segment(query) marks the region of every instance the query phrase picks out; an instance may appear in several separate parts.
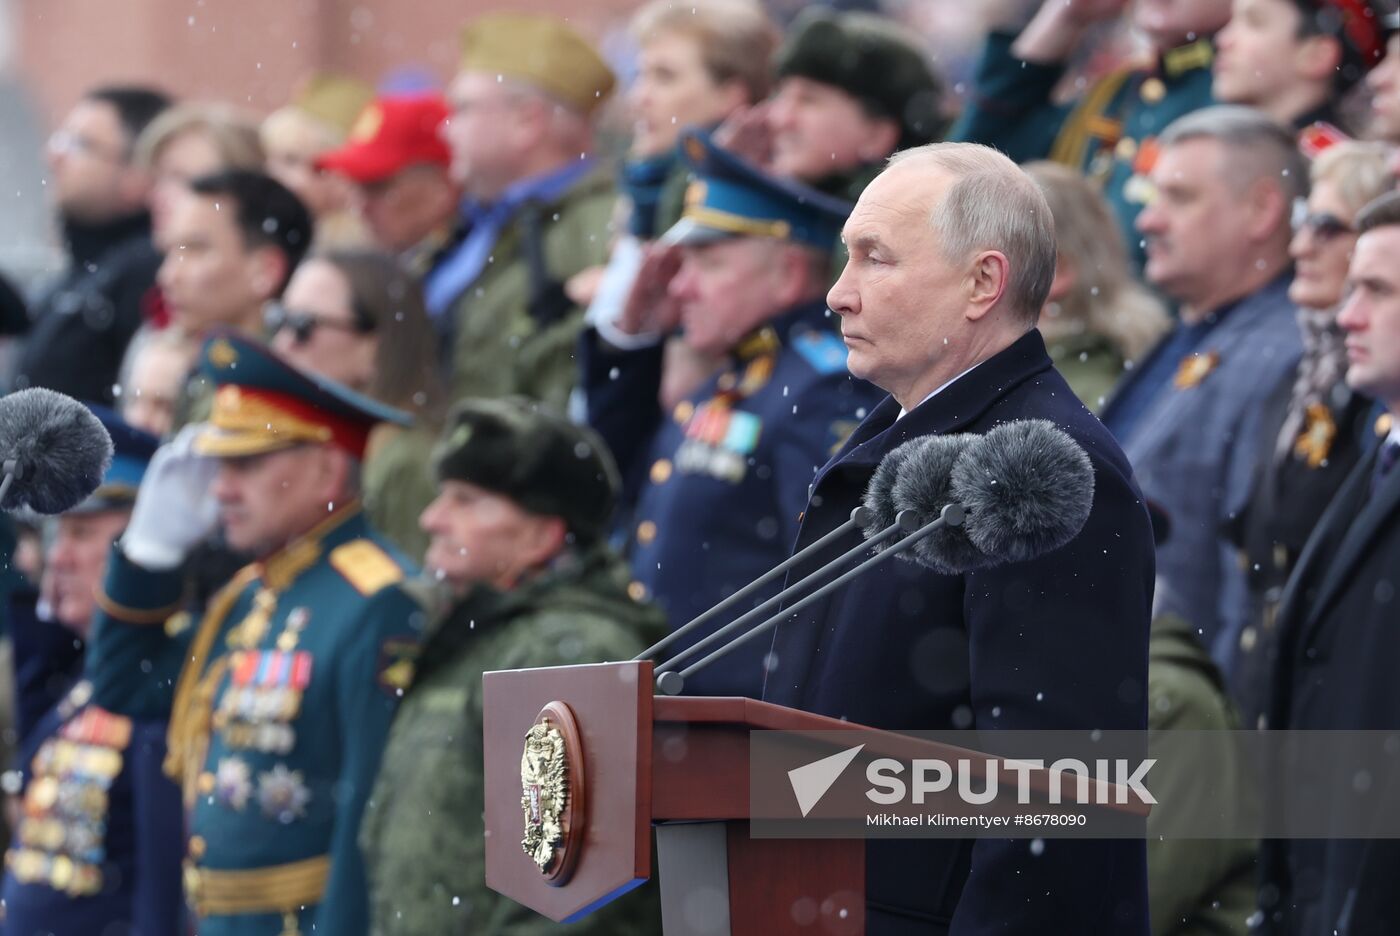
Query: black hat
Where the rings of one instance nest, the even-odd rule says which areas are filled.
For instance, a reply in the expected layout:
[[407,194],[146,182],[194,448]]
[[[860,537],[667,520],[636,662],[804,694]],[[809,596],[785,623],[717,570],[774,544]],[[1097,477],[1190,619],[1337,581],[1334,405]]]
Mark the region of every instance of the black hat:
[[797,76],[837,87],[859,100],[871,113],[897,121],[901,128],[900,148],[925,144],[941,138],[945,125],[942,103],[944,85],[931,66],[924,51],[911,40],[909,33],[885,17],[861,12],[840,13],[815,6],[804,11],[794,22],[788,37],[776,55],[777,78]]
[[591,429],[571,423],[522,398],[463,400],[452,408],[432,458],[437,480],[460,480],[503,495],[531,513],[562,518],[582,546],[605,537],[620,487],[618,470],[602,439]]

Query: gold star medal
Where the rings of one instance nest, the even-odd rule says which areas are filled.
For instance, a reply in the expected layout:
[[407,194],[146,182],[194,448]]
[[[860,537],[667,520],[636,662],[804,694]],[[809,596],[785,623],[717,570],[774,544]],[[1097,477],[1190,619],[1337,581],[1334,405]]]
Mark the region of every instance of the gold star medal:
[[1337,432],[1336,424],[1330,409],[1322,403],[1312,403],[1306,408],[1305,423],[1295,443],[1294,450],[1295,457],[1305,460],[1309,468],[1315,469],[1324,464],[1328,457]]
[[1183,359],[1179,366],[1173,381],[1175,388],[1181,390],[1193,388],[1199,385],[1216,367],[1220,360],[1218,352],[1212,351],[1203,354],[1193,354]]

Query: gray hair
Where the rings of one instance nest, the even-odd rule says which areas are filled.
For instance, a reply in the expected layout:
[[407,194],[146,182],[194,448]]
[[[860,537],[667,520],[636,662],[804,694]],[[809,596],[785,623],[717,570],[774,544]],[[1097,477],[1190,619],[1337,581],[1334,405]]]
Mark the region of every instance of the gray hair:
[[900,151],[889,158],[889,167],[917,161],[927,162],[955,176],[956,180],[932,211],[930,220],[946,259],[954,263],[968,262],[977,251],[996,250],[1005,256],[1011,269],[1005,295],[1012,308],[1021,313],[1029,327],[1034,325],[1046,300],[1055,274],[1057,254],[1054,221],[1042,190],[1013,162],[995,149],[982,145],[965,143],[935,143]]
[[1168,125],[1158,139],[1159,147],[1164,148],[1198,139],[1214,140],[1230,151],[1225,170],[1241,192],[1263,178],[1275,179],[1289,204],[1308,194],[1309,164],[1299,149],[1293,132],[1258,110],[1240,105],[1216,105],[1186,114]]

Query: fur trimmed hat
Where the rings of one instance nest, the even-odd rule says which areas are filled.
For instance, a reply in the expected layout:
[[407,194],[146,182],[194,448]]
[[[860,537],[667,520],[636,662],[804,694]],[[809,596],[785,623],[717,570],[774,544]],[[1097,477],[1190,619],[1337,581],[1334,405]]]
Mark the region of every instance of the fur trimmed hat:
[[562,518],[581,545],[591,544],[606,536],[621,485],[617,468],[603,441],[594,431],[546,411],[524,398],[465,399],[452,408],[433,454],[433,470],[438,481],[457,480],[473,484],[509,498],[530,513]]
[[911,33],[885,17],[863,12],[838,12],[814,6],[798,16],[775,60],[778,79],[795,76],[838,87],[862,103],[873,114],[894,120],[901,127],[900,149],[940,140],[947,123],[943,107],[944,83],[932,67],[926,52],[911,40]]

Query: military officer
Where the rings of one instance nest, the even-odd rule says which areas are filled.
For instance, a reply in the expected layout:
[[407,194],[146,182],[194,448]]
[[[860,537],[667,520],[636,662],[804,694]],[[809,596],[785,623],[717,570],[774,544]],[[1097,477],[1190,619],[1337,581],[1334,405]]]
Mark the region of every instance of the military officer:
[[[635,598],[652,598],[663,607],[673,630],[786,558],[813,475],[878,399],[878,391],[846,373],[846,348],[836,335],[824,299],[832,249],[850,206],[797,184],[772,178],[717,146],[704,134],[690,131],[683,139],[684,154],[696,175],[682,219],[661,238],[675,252],[662,305],[670,304],[689,346],[725,359],[718,371],[668,414],[657,403],[661,351],[656,347],[618,351],[608,332],[626,326],[627,316],[583,345],[591,422],[602,431],[622,465],[633,505],[627,527]],[[698,694],[757,695],[761,688],[763,648],[754,644],[700,675],[689,688]]]
[[1051,98],[1069,59],[1094,25],[1119,16],[1127,0],[1097,0],[1075,3],[1047,0],[1019,36],[997,28],[991,33],[975,73],[973,92],[949,139],[990,144],[1020,162],[1047,157],[1085,171],[1102,184],[1136,267],[1141,268],[1146,258],[1133,222],[1152,190],[1148,178],[1157,157],[1156,136],[1177,117],[1211,104],[1213,48],[1211,37],[1227,23],[1230,11],[1228,3],[1137,4],[1135,25],[1148,36],[1154,55],[1147,64],[1135,63],[1113,71],[1065,105]]
[[[365,522],[358,498],[358,469],[372,425],[406,417],[331,382],[303,374],[251,340],[230,333],[212,337],[203,350],[202,367],[216,387],[210,421],[188,427],[156,455],[123,539],[112,552],[93,649],[98,698],[136,709],[169,708],[172,676],[174,695],[165,769],[181,785],[189,835],[185,867],[186,896],[204,936],[292,936],[305,933],[363,934],[366,927],[366,886],[355,836],[397,699],[411,678],[420,609],[399,586],[412,566]],[[259,557],[211,599],[198,623],[170,612],[180,604],[181,561],[217,520],[230,546]]]
[[451,358],[451,397],[523,395],[562,410],[578,376],[574,353],[584,314],[566,295],[563,283],[574,275],[607,260],[610,222],[616,197],[609,171],[593,157],[593,120],[614,86],[615,76],[595,49],[562,19],[540,14],[501,12],[480,17],[465,29],[461,68],[447,91],[451,112],[443,132],[453,152],[452,175],[463,188],[459,243],[444,252],[424,283],[427,307],[445,335],[444,347]]
[[[432,457],[439,493],[419,518],[431,541],[423,564],[434,578],[426,603],[440,609],[425,634],[421,665],[395,719],[361,834],[370,879],[372,936],[440,936],[451,933],[508,934],[515,936],[560,932],[559,926],[487,888],[485,876],[482,674],[489,671],[630,659],[664,632],[659,611],[626,595],[626,568],[605,541],[618,490],[617,469],[595,433],[518,398],[461,401],[454,409]],[[660,925],[655,886],[649,886],[566,929],[569,933],[623,936],[658,933]]]
[[[118,932],[157,936],[176,936],[183,928],[179,881],[182,847],[181,818],[176,789],[160,768],[166,752],[164,720],[137,720],[107,711],[91,701],[91,683],[69,679],[66,693],[23,736],[20,764],[24,783],[18,827],[5,858],[3,932],[68,936]],[[159,440],[124,423],[112,411],[93,407],[114,441],[114,457],[100,487],[88,498],[59,518],[47,554],[43,580],[44,612],[29,619],[15,640],[17,669],[28,674],[25,684],[31,689],[64,679],[75,638],[87,635],[94,611],[93,592],[100,582],[110,546],[126,526],[138,485]]]

